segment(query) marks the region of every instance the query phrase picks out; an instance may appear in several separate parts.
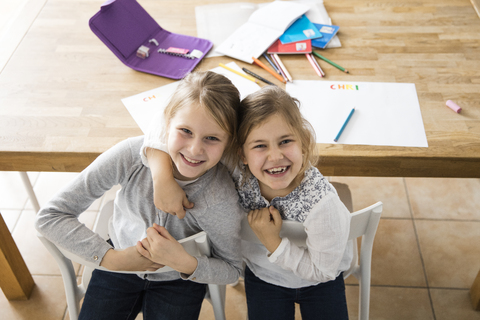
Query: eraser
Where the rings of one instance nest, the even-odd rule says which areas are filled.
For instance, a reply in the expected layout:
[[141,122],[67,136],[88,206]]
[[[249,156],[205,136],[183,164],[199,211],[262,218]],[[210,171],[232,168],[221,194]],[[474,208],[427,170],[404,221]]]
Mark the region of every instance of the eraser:
[[166,51],[167,52],[181,54],[186,54],[190,51],[187,49],[173,47],[169,47]]
[[142,46],[139,47],[136,54],[137,56],[138,57],[144,59],[149,57],[149,50],[151,50],[147,47],[142,45]]
[[449,99],[446,103],[447,106],[457,113],[460,113],[462,109],[457,104],[450,100]]

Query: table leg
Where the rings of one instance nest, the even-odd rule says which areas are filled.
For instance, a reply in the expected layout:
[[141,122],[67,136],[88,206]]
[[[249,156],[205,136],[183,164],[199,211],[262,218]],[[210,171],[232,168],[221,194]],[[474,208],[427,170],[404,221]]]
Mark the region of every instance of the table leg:
[[28,300],[34,286],[34,281],[15,243],[1,214],[0,215],[0,286],[8,300]]
[[470,291],[471,301],[472,299],[473,308],[478,311],[480,311],[480,269],[473,284]]

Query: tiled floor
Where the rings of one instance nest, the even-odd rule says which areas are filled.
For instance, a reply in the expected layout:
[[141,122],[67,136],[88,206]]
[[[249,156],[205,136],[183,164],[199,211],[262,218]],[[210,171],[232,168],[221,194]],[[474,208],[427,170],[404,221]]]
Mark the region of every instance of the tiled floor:
[[[384,203],[384,209],[375,240],[372,266],[371,319],[414,319],[461,320],[480,319],[480,312],[474,311],[470,303],[469,290],[480,267],[480,179],[365,178],[335,177],[331,180],[347,183],[351,187],[355,211],[380,200]],[[0,293],[0,316],[1,320],[20,319],[40,319],[57,320],[68,319],[63,284],[57,265],[37,238],[33,225],[34,214],[18,172],[0,172],[0,210],[37,284],[29,301],[9,301]],[[75,177],[76,173],[29,173],[40,204],[44,204],[61,187]],[[228,320],[245,319],[246,307],[243,282],[235,287],[228,287],[226,312]],[[350,318],[357,319],[358,303],[358,282],[352,277],[347,279],[347,295]],[[114,196],[113,190],[98,201],[87,211],[83,220],[87,225],[93,225],[96,214],[103,203]],[[200,319],[213,319],[212,307],[205,301]]]

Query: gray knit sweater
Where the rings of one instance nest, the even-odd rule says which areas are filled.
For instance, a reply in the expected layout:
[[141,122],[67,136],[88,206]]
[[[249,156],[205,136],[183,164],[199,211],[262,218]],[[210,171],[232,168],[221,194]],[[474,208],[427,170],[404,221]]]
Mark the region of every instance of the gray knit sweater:
[[[40,211],[35,222],[36,229],[49,240],[71,252],[99,265],[104,255],[112,247],[98,235],[79,222],[78,216],[88,208],[92,203],[115,185],[122,185],[115,198],[114,215],[109,224],[109,235],[116,249],[123,249],[134,245],[146,236],[146,229],[156,223],[165,227],[176,240],[190,236],[203,230],[208,234],[212,250],[212,257],[197,257],[198,263],[197,269],[188,279],[203,283],[227,284],[237,280],[242,268],[239,231],[241,219],[245,213],[238,204],[238,196],[232,179],[224,166],[219,164],[211,169],[193,183],[183,187],[189,199],[195,206],[187,211],[186,217],[182,220],[159,210],[153,204],[153,186],[150,169],[143,165],[139,153],[144,137],[135,137],[121,142],[101,155],[74,180],[53,197]],[[181,278],[179,272],[173,271],[163,273],[146,275],[146,279],[162,281],[172,280]]]

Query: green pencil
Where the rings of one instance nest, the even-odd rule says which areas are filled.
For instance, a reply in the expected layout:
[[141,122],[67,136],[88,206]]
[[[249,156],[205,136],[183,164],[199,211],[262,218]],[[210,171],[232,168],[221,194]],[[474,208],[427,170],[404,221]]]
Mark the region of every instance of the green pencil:
[[346,73],[349,73],[349,71],[339,65],[324,57],[316,52],[312,50],[312,53],[318,57],[319,58],[325,61],[333,66]]

